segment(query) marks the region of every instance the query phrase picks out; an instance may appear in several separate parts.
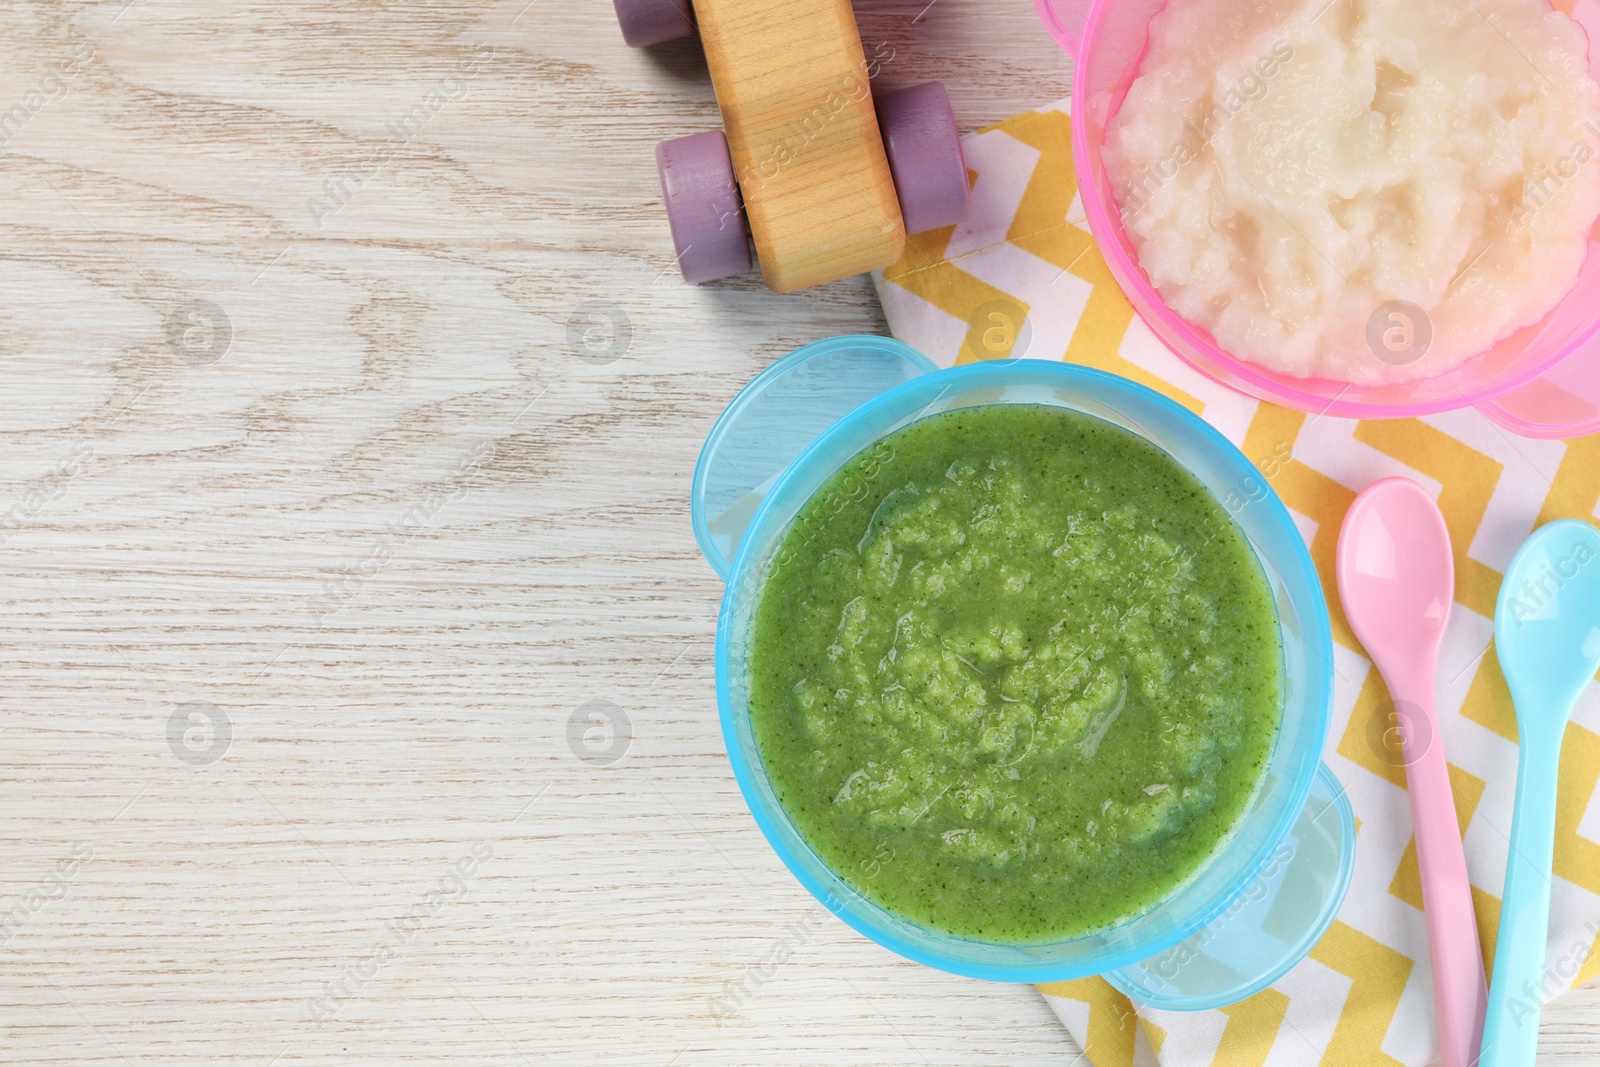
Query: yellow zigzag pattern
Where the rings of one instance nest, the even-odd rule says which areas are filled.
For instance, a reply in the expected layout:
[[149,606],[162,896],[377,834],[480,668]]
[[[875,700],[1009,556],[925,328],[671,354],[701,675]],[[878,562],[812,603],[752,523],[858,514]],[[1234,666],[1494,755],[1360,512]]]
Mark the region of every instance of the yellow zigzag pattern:
[[1381,1044],[1387,1033],[1414,964],[1408,957],[1336,919],[1324,936],[1313,949],[1310,957],[1348,978],[1353,983],[1332,1037],[1321,1059],[1321,1064],[1404,1067],[1396,1060],[1381,1051]]
[[1308,416],[1301,412],[1260,404],[1244,439],[1243,452],[1268,474],[1268,480],[1288,508],[1312,519],[1318,525],[1309,547],[1330,609],[1334,640],[1349,648],[1359,648],[1339,605],[1335,577],[1335,558],[1339,526],[1356,493],[1292,457],[1295,444]]
[[1011,243],[1093,285],[1091,295],[1064,355],[1065,360],[1125,376],[1163,393],[1197,413],[1203,412],[1203,404],[1117,354],[1134,312],[1095,247],[1090,233],[1066,222],[1065,214],[1078,189],[1071,161],[1071,125],[1067,114],[1057,111],[1027,113],[1005,123],[1005,132],[1041,153],[1006,238]]
[[1101,978],[1095,977],[1038,986],[1044,994],[1084,1003],[1089,1006],[1089,1021],[1084,1051],[1095,1067],[1134,1067],[1135,1031],[1136,1016],[1131,1001]]
[[1554,873],[1600,896],[1600,844],[1579,835],[1578,827],[1586,807],[1600,785],[1600,736],[1576,723],[1570,723],[1564,736],[1558,775],[1557,843],[1554,858]]
[[[1279,1035],[1290,1001],[1287,996],[1269,988],[1245,1000],[1219,1009],[1229,1019],[1220,1041],[1217,1062],[1225,1062],[1232,1067],[1262,1067]],[[1220,1053],[1226,1048],[1226,1060]]]
[[1442,484],[1438,502],[1450,530],[1455,552],[1456,602],[1487,618],[1493,618],[1501,574],[1469,557],[1467,553],[1503,472],[1503,464],[1417,419],[1360,422],[1354,437]]

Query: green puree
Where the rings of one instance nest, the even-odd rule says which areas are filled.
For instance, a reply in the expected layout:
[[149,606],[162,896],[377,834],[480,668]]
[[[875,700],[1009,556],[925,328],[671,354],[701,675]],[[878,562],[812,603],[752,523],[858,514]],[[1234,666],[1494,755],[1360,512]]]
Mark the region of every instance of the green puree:
[[783,807],[812,848],[853,887],[894,913],[962,937],[1026,943],[1079,937],[1148,909],[1193,875],[1229,833],[1255,795],[1275,739],[1282,708],[1282,650],[1267,582],[1242,532],[1197,480],[1157,447],[1101,419],[1047,406],[993,405],[952,411],[916,421],[853,458],[803,509],[786,533],[756,610],[750,653],[752,723],[763,762]]

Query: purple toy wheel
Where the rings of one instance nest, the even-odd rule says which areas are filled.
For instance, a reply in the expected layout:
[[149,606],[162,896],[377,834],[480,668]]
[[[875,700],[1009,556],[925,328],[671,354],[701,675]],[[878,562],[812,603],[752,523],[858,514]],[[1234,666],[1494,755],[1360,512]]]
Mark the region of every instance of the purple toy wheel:
[[743,274],[751,269],[749,234],[725,136],[721,131],[711,131],[658,143],[656,154],[668,218],[683,277],[693,284]]
[[625,41],[629,46],[637,48],[691,36],[696,32],[689,0],[613,0],[616,14]]
[[966,219],[971,207],[966,165],[949,97],[941,83],[930,82],[892,92],[875,100],[878,120],[907,233],[916,233],[958,223]]

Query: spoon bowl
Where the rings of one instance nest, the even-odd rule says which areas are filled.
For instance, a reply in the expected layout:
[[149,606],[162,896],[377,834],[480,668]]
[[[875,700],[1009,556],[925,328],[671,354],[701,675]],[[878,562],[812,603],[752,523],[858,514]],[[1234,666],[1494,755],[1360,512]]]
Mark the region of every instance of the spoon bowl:
[[1519,550],[1501,585],[1497,607],[1495,636],[1501,668],[1516,702],[1519,733],[1533,718],[1563,729],[1575,701],[1600,669],[1600,563],[1600,532],[1588,522],[1563,520],[1545,525]]
[[1419,485],[1405,478],[1388,478],[1375,483],[1357,497],[1346,516],[1338,547],[1338,583],[1347,618],[1369,655],[1389,681],[1393,670],[1409,670],[1419,657],[1436,653],[1448,623],[1454,585],[1454,568],[1449,531],[1436,504]]

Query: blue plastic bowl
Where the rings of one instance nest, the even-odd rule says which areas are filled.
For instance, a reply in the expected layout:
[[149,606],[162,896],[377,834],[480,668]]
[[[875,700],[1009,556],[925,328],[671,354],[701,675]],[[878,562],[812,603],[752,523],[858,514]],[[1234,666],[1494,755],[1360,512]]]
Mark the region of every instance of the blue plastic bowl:
[[[909,346],[884,338],[840,337],[805,347],[769,368],[736,398],[708,437],[693,488],[695,530],[709,561],[728,579],[717,632],[716,684],[728,756],[750,810],[779,857],[805,886],[856,931],[908,958],[961,975],[1012,982],[1056,981],[1130,968],[1114,981],[1148,1002],[1183,1008],[1227,1003],[1267,984],[1305,954],[1330,921],[1348,883],[1352,834],[1348,806],[1330,773],[1319,770],[1332,696],[1332,643],[1326,601],[1304,541],[1284,506],[1251,462],[1215,429],[1183,407],[1132,381],[1081,366],[1033,360],[989,362],[939,370]],[[1103,932],[1069,940],[1027,945],[991,943],[949,935],[897,916],[858,894],[821,860],[798,832],[775,796],[751,729],[747,665],[752,618],[773,553],[798,511],[847,460],[907,423],[950,409],[993,404],[1042,404],[1072,409],[1112,422],[1156,444],[1195,475],[1228,510],[1251,543],[1272,589],[1282,634],[1285,685],[1283,722],[1263,785],[1250,811],[1201,871],[1152,909]],[[1275,933],[1277,962],[1232,963],[1255,973],[1204,981],[1204,996],[1167,983],[1193,955],[1216,955],[1221,941],[1202,929],[1215,920],[1231,921],[1255,897],[1306,888],[1282,871],[1313,784],[1341,814],[1331,847],[1298,933]],[[1188,938],[1195,949],[1160,956]],[[1266,894],[1245,894],[1253,883]]]

